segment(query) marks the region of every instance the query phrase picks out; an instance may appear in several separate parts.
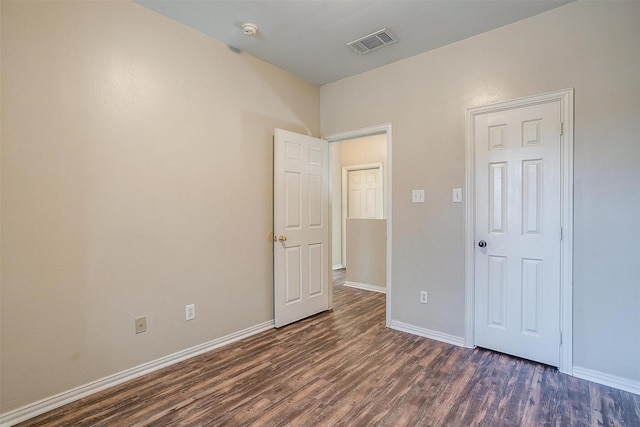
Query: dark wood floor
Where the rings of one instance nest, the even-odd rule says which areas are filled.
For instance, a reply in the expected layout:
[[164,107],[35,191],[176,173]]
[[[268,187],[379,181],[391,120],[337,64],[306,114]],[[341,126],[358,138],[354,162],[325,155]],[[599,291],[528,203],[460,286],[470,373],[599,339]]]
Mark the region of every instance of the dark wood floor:
[[25,422],[21,426],[245,426],[547,426],[640,426],[640,396],[591,383],[559,373],[553,368],[485,350],[461,348],[385,328],[385,298],[383,294],[339,286],[344,274],[339,274],[334,289],[334,310],[277,330],[271,330],[114,387]]

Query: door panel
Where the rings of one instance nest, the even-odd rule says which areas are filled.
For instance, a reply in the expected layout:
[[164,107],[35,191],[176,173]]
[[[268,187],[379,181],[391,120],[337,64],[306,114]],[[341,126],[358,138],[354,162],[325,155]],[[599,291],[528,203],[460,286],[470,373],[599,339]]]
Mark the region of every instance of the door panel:
[[476,157],[476,212],[476,242],[486,241],[486,248],[476,247],[475,268],[475,341],[476,345],[556,366],[559,361],[560,235],[560,102],[551,102],[542,104],[475,116],[474,130]]
[[543,160],[527,160],[523,162],[523,221],[524,233],[530,235],[542,235],[542,198],[543,194],[542,189],[542,184],[543,172],[542,170]]
[[276,237],[274,244],[274,277],[275,323],[277,328],[328,309],[329,305],[328,280],[328,244],[329,238],[328,209],[328,142],[276,128],[274,142],[274,230]]
[[506,169],[507,163],[489,164],[490,173],[489,192],[490,228],[491,233],[506,233],[506,218],[507,196],[506,192],[507,184],[506,180],[507,176]]
[[505,319],[506,315],[506,300],[505,283],[507,279],[506,274],[507,268],[507,258],[502,256],[489,256],[488,301],[488,324],[495,327],[505,328],[506,323]]
[[324,275],[323,268],[325,268],[326,264],[323,257],[324,248],[322,243],[309,245],[309,285],[308,294],[311,298],[322,294],[323,290],[323,283]]
[[522,329],[525,333],[540,335],[540,326],[542,321],[541,317],[542,307],[542,265],[543,261],[535,259],[522,259],[522,292],[523,298],[522,311]]
[[284,249],[285,263],[285,273],[284,277],[285,295],[285,305],[287,305],[301,301],[302,289],[302,265],[301,246],[292,246]]
[[373,219],[382,218],[382,188],[380,168],[371,168],[369,169],[350,170],[348,173],[348,218],[365,219]]

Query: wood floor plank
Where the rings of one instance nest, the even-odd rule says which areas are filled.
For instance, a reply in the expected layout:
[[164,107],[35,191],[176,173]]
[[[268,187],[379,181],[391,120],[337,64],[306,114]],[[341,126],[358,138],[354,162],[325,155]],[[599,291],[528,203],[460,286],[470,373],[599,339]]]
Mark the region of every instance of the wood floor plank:
[[345,274],[343,270],[334,275],[334,309],[279,329],[271,330],[206,353],[85,398],[24,422],[20,426],[134,426],[138,427],[189,426],[464,426],[640,426],[640,396],[563,375],[554,368],[482,349],[466,349],[385,328],[385,298],[383,294],[342,286]]

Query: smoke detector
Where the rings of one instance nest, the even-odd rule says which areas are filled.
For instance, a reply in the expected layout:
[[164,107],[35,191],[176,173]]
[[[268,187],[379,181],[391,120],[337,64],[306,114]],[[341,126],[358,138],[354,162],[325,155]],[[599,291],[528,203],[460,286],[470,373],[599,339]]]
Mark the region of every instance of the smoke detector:
[[366,54],[399,41],[386,29],[382,29],[366,36],[346,44],[360,54]]
[[251,23],[246,23],[241,26],[242,31],[245,35],[250,36],[255,36],[257,33],[258,29],[256,25]]

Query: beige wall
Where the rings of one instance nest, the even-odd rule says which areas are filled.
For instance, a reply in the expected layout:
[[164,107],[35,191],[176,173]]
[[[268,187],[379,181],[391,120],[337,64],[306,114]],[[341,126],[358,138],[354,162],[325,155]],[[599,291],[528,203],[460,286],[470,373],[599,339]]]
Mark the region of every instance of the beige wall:
[[386,247],[387,221],[383,219],[346,219],[346,240],[348,267],[346,271],[346,280],[360,284],[369,285],[379,288],[386,288]]
[[384,171],[386,165],[387,149],[387,138],[386,134],[381,134],[346,140],[341,142],[342,162],[342,167],[365,164],[378,163],[382,163]]
[[[2,2],[2,176],[1,413],[155,359],[273,319],[272,246],[265,238],[272,227],[272,135],[275,127],[319,135],[319,88],[252,57],[234,53],[224,45],[131,2]],[[148,316],[148,333],[134,334],[134,317]],[[183,312],[187,303],[196,303],[197,319],[186,323]]]
[[[393,239],[391,297],[391,319],[462,338],[464,331],[464,204],[451,204],[451,189],[465,185],[465,109],[473,107],[566,88],[575,88],[575,154],[574,365],[636,382],[640,381],[640,311],[637,306],[640,299],[640,221],[640,24],[640,2],[577,2],[461,42],[321,87],[322,134],[332,134],[384,123],[393,123]],[[410,189],[425,188],[426,204],[411,204]],[[419,289],[429,290],[429,305],[419,304]]]
[[[451,204],[451,189],[464,183],[464,112],[466,108],[568,87],[576,88],[574,318],[574,365],[640,382],[639,312],[640,242],[640,53],[639,2],[578,2],[459,43],[323,87],[321,103],[318,88],[261,61],[231,52],[226,46],[130,2],[19,2],[0,1],[2,69],[1,166],[1,413],[143,363],[272,319],[272,248],[265,238],[272,226],[271,137],[274,126],[318,136],[320,103],[324,135],[391,122],[394,129],[392,318],[418,326],[462,337],[464,320],[463,204]],[[427,203],[417,206],[409,202],[411,188],[426,188]],[[148,333],[133,334],[133,318],[148,315]],[[197,304],[197,320],[184,322],[184,304]],[[429,290],[429,305],[418,304],[418,289]]]

